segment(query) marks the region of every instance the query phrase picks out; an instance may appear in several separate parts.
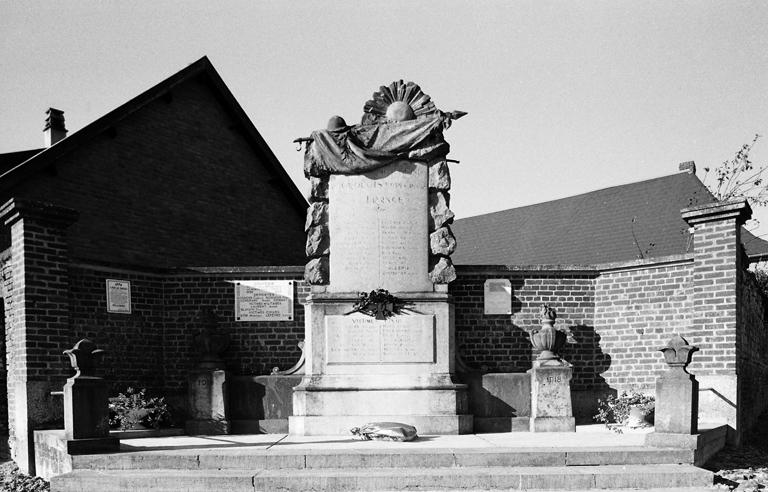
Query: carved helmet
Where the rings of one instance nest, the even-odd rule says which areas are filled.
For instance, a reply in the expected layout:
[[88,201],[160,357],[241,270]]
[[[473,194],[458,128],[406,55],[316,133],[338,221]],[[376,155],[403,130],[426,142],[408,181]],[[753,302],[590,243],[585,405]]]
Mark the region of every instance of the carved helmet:
[[350,128],[346,123],[346,122],[341,116],[335,115],[330,118],[327,125],[327,130],[336,132],[337,131],[344,131]]

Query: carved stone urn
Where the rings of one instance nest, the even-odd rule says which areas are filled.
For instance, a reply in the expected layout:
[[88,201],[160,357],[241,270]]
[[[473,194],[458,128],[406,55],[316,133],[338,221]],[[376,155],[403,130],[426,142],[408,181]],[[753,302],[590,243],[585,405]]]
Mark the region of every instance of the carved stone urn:
[[530,340],[534,349],[540,352],[536,360],[543,361],[560,360],[559,352],[567,341],[567,334],[553,327],[556,320],[556,311],[547,305],[543,304],[540,311],[541,317],[541,328],[530,332]]

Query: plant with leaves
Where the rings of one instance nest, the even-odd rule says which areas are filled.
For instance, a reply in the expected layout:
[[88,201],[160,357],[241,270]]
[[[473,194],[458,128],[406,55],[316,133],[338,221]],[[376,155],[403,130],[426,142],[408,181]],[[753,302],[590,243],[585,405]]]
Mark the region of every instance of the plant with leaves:
[[731,159],[725,161],[715,168],[705,167],[704,183],[718,201],[727,201],[743,197],[747,199],[752,206],[763,206],[768,204],[768,183],[764,174],[768,169],[767,165],[755,165],[750,158],[750,154],[761,135],[756,134],[751,142],[742,146]]
[[159,428],[161,424],[166,423],[170,420],[170,413],[163,397],[146,397],[146,389],[136,390],[129,386],[125,393],[120,393],[115,397],[109,399],[110,421],[110,426],[118,428],[122,430],[135,428],[141,425],[151,428]]
[[624,424],[628,419],[631,407],[636,406],[642,407],[645,411],[649,411],[655,408],[655,397],[631,389],[628,391],[624,391],[619,395],[609,395],[607,398],[598,400],[598,412],[592,419],[604,424],[610,429],[621,434],[620,426]]

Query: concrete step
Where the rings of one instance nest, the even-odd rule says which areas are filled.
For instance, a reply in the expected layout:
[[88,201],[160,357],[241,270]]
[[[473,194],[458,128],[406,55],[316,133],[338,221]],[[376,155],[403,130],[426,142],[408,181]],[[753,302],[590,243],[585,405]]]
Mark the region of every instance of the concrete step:
[[51,478],[51,491],[56,492],[93,491],[187,491],[191,492],[217,490],[242,491],[319,491],[386,490],[391,491],[414,490],[588,490],[596,489],[609,490],[661,488],[686,488],[690,490],[704,490],[712,484],[713,476],[711,472],[689,465],[648,465],[563,466],[513,467],[503,466],[455,468],[372,468],[360,469],[338,468],[300,469],[278,469],[257,471],[229,470],[81,470]]
[[274,450],[246,447],[212,450],[172,450],[72,456],[72,469],[113,470],[152,469],[174,469],[197,470],[213,469],[248,470],[394,467],[401,468],[434,468],[512,466],[560,466],[660,464],[693,464],[694,450],[624,446],[564,449],[530,448],[444,448],[398,449]]

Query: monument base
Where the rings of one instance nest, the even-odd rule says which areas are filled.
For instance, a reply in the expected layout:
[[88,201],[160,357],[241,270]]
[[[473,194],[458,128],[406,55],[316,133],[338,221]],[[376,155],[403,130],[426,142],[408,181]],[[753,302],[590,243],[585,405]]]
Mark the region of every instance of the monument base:
[[570,387],[570,381],[572,377],[572,366],[566,362],[557,360],[541,362],[537,360],[533,368],[528,371],[531,377],[531,409],[530,432],[575,432],[575,420],[573,416]]
[[188,435],[206,435],[227,434],[231,431],[228,416],[228,405],[227,376],[226,371],[214,368],[199,367],[192,371],[188,379],[188,399],[191,419],[186,421],[185,428]]
[[472,432],[472,417],[469,413],[466,384],[455,384],[452,374],[455,356],[453,348],[454,332],[452,298],[445,292],[399,292],[398,296],[409,308],[402,313],[380,319],[355,312],[354,304],[360,295],[353,293],[328,293],[314,292],[306,300],[306,373],[300,384],[293,388],[293,414],[289,420],[289,433],[295,435],[349,435],[349,429],[378,421],[394,421],[414,425],[421,434],[459,434]]
[[231,430],[230,422],[226,420],[204,419],[197,419],[195,420],[187,420],[185,423],[185,430],[187,435],[217,435],[230,434]]
[[473,433],[495,433],[518,432],[530,432],[530,417],[480,417],[473,415]]
[[467,434],[473,432],[473,417],[469,415],[429,415],[397,414],[384,414],[380,415],[355,415],[293,416],[289,417],[289,432],[293,435],[350,435],[350,428],[359,427],[371,422],[399,422],[412,425],[416,428],[419,435],[450,435]]
[[575,417],[537,417],[530,419],[530,426],[529,428],[530,432],[575,432]]

